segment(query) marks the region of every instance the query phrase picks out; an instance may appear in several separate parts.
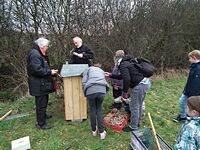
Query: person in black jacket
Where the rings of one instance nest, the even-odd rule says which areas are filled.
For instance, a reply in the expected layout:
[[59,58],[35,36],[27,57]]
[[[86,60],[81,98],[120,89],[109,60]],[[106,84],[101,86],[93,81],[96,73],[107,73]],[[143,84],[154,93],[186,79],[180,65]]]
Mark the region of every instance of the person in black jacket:
[[142,115],[142,107],[145,96],[147,92],[150,87],[150,81],[149,79],[144,77],[143,75],[131,62],[132,57],[131,57],[127,55],[117,61],[119,65],[118,65],[121,75],[116,75],[106,72],[105,75],[110,77],[113,78],[119,79],[123,79],[123,88],[121,98],[125,101],[128,97],[128,91],[130,87],[131,102],[130,100],[129,107],[131,112],[131,116],[130,121],[131,121],[129,126],[123,128],[123,131],[128,132],[135,130],[137,130],[139,125],[140,119]]
[[69,63],[70,64],[89,64],[87,65],[91,66],[91,59],[93,59],[94,55],[94,53],[86,46],[82,44],[82,39],[79,37],[74,37],[73,39],[73,43],[75,46],[75,48],[70,51],[71,55],[72,55],[70,60]]
[[[122,80],[114,79],[112,77],[111,82],[113,95],[114,99],[114,103],[112,104],[111,108],[117,108],[119,111],[122,107],[122,104],[121,97],[123,86],[123,80],[121,79]],[[119,60],[125,56],[123,55],[125,55],[123,50],[117,50],[115,53],[114,59],[114,63],[115,63],[113,68],[112,70],[112,74],[115,75],[119,75],[121,74],[118,66],[118,60]],[[129,110],[129,105],[127,103],[129,102],[124,102],[124,106],[127,113],[131,112]]]
[[175,118],[173,120],[176,122],[185,121],[187,119],[187,115],[186,108],[187,99],[192,96],[200,96],[200,50],[194,50],[188,54],[189,62],[191,63],[190,68],[188,79],[182,94],[179,99],[180,114]]
[[48,94],[54,91],[54,87],[52,77],[50,76],[57,74],[58,70],[52,69],[50,69],[48,56],[46,55],[46,51],[48,48],[49,42],[50,41],[44,38],[40,38],[35,41],[34,46],[30,52],[29,52],[27,60],[27,69],[28,79],[29,89],[30,95],[35,96],[36,112],[37,123],[36,126],[40,129],[49,129],[51,128],[47,125],[45,120],[52,117],[46,114],[46,110],[48,102]]

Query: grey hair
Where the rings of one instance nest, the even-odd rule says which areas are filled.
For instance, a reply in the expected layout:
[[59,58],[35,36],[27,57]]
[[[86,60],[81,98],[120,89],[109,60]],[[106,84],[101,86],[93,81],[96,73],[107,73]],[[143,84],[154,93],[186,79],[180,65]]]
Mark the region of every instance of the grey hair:
[[48,46],[50,41],[45,38],[41,37],[42,38],[39,38],[34,42],[41,48],[45,46]]
[[80,41],[82,44],[82,39],[79,37],[77,36],[73,38],[73,40]]

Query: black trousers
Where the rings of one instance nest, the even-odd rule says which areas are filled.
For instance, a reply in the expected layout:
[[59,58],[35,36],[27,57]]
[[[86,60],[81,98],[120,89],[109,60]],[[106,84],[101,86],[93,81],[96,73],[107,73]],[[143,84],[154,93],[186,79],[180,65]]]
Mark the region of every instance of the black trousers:
[[90,115],[90,119],[91,123],[92,131],[95,131],[96,129],[96,124],[98,125],[98,129],[101,134],[104,130],[103,125],[103,120],[102,105],[105,95],[106,94],[100,93],[96,93],[94,94],[88,95],[87,98],[89,103]]
[[49,95],[44,95],[42,96],[35,96],[36,112],[36,117],[38,125],[42,126],[42,125],[46,124],[46,110],[48,102],[49,97],[47,96]]

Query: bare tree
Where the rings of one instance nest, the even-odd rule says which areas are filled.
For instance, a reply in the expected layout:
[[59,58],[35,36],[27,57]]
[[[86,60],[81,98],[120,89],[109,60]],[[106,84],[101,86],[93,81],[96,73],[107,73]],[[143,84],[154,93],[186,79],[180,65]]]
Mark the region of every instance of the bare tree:
[[[60,68],[65,61],[69,58],[72,47],[71,42],[71,37],[79,35],[83,40],[95,53],[95,58],[104,62],[106,71],[112,67],[112,60],[114,52],[119,49],[123,49],[128,53],[136,57],[145,57],[150,59],[163,72],[168,68],[180,68],[188,66],[186,54],[193,49],[199,49],[200,45],[200,0],[108,0],[28,0],[2,0],[0,3],[1,16],[0,33],[0,50],[1,54],[0,58],[0,69],[2,73],[0,75],[0,80],[7,83],[1,82],[0,88],[11,87],[25,92],[27,88],[26,77],[26,54],[30,49],[34,40],[40,36],[46,36],[51,42],[49,53],[52,61],[52,66]],[[9,85],[7,81],[11,81]]]

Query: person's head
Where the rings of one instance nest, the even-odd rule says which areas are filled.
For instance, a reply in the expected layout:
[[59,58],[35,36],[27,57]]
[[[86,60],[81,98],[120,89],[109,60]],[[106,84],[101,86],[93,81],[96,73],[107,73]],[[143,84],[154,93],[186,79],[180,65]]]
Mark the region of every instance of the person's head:
[[196,63],[200,61],[200,50],[195,50],[191,51],[188,55],[188,56],[190,63]]
[[118,50],[115,52],[114,61],[116,64],[117,62],[120,58],[124,57],[124,55],[125,55],[123,50]]
[[92,64],[92,66],[101,68],[102,64],[101,62],[96,59],[93,59]]
[[40,48],[42,48],[45,52],[47,49],[50,41],[45,38],[41,37],[42,38],[38,38],[35,42],[39,47]]
[[97,62],[93,64],[95,65],[93,66],[101,68],[102,64],[99,62]]
[[82,39],[79,37],[74,37],[73,40],[73,44],[76,45],[74,46],[78,48],[82,46]]
[[188,98],[187,103],[188,110],[187,114],[192,117],[200,117],[200,96],[192,96]]

